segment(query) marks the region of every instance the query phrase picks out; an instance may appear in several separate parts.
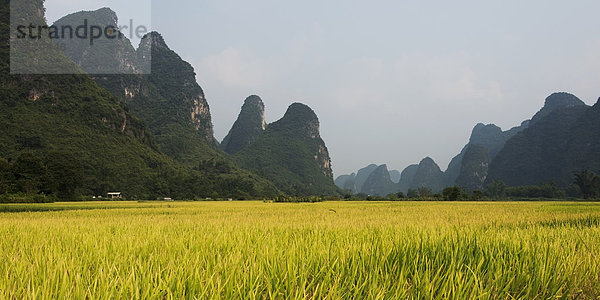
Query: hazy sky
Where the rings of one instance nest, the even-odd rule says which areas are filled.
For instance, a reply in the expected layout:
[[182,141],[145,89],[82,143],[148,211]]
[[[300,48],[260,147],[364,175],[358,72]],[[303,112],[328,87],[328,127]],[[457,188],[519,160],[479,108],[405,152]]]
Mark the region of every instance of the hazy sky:
[[[399,170],[430,155],[444,170],[452,157],[462,149],[476,123],[494,123],[505,129],[518,125],[539,110],[545,98],[554,91],[572,92],[588,104],[594,104],[600,95],[600,0],[562,1],[549,0],[423,1],[279,1],[273,0],[233,1],[173,0],[169,1],[152,1],[152,28],[163,34],[169,46],[195,67],[199,84],[203,87],[211,108],[216,137],[220,140],[225,136],[236,118],[244,99],[251,94],[260,95],[265,103],[267,121],[279,120],[291,102],[303,102],[312,107],[320,118],[322,135],[330,151],[336,175],[352,172],[370,163],[385,164]],[[145,23],[150,1],[46,0],[48,18],[51,22],[69,10],[94,9],[104,6],[116,7],[120,20],[138,19]]]

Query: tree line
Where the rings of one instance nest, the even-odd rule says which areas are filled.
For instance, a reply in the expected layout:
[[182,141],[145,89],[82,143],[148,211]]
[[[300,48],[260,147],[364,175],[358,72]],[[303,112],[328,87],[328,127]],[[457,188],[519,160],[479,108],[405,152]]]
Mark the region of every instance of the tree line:
[[157,168],[157,174],[139,174],[139,180],[148,180],[147,188],[140,195],[138,186],[127,189],[128,184],[125,183],[119,188],[94,176],[92,172],[85,172],[83,163],[76,156],[65,151],[49,151],[41,157],[30,151],[24,151],[11,161],[0,157],[0,203],[25,202],[81,201],[96,196],[104,196],[112,189],[122,192],[127,199],[142,200],[162,199],[166,197],[183,200],[224,199],[232,198],[238,200],[254,199],[263,194],[267,197],[276,197],[273,191],[256,190],[256,186],[252,179],[247,176],[227,176],[222,174],[230,171],[231,166],[220,161],[209,160],[199,162],[198,167],[191,170],[182,169],[175,173],[160,173],[161,168]]
[[[43,160],[31,152],[23,152],[14,160],[10,162],[0,157],[0,195],[4,195],[1,202],[50,202],[59,198],[64,201],[72,201],[77,200],[77,190],[81,183],[81,179],[83,176],[83,168],[76,158],[67,153],[61,152],[50,152],[45,160]],[[6,196],[16,194],[23,196],[15,198]]]
[[[9,161],[0,157],[0,202],[52,202],[57,200],[66,201],[76,201],[82,198],[80,189],[84,175],[83,166],[75,156],[67,152],[55,151],[47,153],[43,160],[31,152],[22,152],[17,158]],[[468,191],[458,186],[447,187],[440,193],[434,193],[430,188],[424,187],[408,190],[407,195],[401,192],[392,194],[385,197],[375,197],[363,194],[355,195],[345,194],[343,200],[388,200],[396,201],[405,200],[471,201],[511,199],[521,200],[534,199],[562,199],[569,198],[600,199],[600,177],[591,171],[584,171],[575,175],[572,184],[563,190],[553,183],[538,185],[511,187],[498,180],[491,182],[484,191]],[[225,198],[246,199],[252,198],[246,194],[242,198],[238,195],[240,190],[252,189],[250,187],[240,188],[240,182],[235,182],[214,178],[213,180],[220,181],[219,189],[210,194],[214,199],[218,199],[226,191],[230,191]],[[306,197],[302,198],[281,196],[274,198],[274,202],[317,202],[331,200],[342,200],[337,197]],[[213,164],[213,168],[220,169],[228,167],[220,164]],[[207,165],[202,165],[198,167],[205,170]]]

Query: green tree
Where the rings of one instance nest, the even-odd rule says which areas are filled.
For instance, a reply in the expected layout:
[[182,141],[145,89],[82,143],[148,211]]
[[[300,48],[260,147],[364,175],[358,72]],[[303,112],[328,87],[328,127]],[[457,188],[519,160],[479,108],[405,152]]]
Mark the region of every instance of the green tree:
[[432,188],[426,187],[420,187],[418,190],[419,197],[424,198],[431,196],[433,193],[431,189]]
[[567,195],[564,191],[559,188],[555,182],[550,182],[552,183],[541,185],[541,192],[543,196],[543,197],[548,198],[558,199],[559,198],[563,198]]
[[386,201],[387,200],[391,201],[395,201],[399,200],[397,193],[391,193],[385,196]]
[[592,172],[586,170],[581,173],[575,175],[575,179],[574,182],[579,188],[583,197],[586,199],[594,198],[600,196],[600,179],[597,175]]
[[5,159],[1,158],[0,159],[0,194],[4,194],[9,193],[12,186],[14,182],[14,177],[12,173],[10,164]]
[[481,201],[484,197],[484,193],[478,190],[476,190],[472,192],[471,197],[471,201]]
[[409,189],[407,193],[407,197],[412,199],[420,197],[419,196],[418,191],[414,189]]
[[52,187],[61,201],[73,201],[77,199],[77,191],[80,187],[82,183],[82,179],[84,175],[82,164],[77,158],[77,157],[67,152],[50,152],[47,157],[47,167],[49,175],[52,181]]
[[463,192],[461,188],[457,186],[452,186],[454,187],[447,187],[444,189],[442,194],[445,201],[458,201],[463,200]]
[[582,197],[582,195],[581,190],[579,186],[573,183],[566,188],[566,194],[568,197],[577,198]]
[[23,152],[16,160],[12,167],[13,173],[15,177],[17,186],[19,192],[24,192],[28,194],[50,193],[51,191],[49,187],[49,179],[47,169],[40,158],[29,152]]
[[493,181],[487,185],[485,192],[486,195],[493,198],[501,198],[506,196],[506,191],[507,185],[503,182],[499,180],[495,180]]

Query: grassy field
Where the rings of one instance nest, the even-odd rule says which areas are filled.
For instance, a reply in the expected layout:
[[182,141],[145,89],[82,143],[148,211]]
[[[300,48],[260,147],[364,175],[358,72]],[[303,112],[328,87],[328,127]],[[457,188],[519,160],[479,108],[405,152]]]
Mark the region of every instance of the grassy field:
[[182,298],[215,299],[257,298],[294,299],[329,298],[334,299],[477,298],[510,299],[515,298],[538,299],[563,298],[597,299],[600,295],[600,203],[441,203],[413,202],[401,203],[331,202],[312,204],[285,204],[254,202],[172,203],[127,203],[40,204],[36,205],[0,205],[0,299],[48,299],[52,298],[95,299],[178,299]]

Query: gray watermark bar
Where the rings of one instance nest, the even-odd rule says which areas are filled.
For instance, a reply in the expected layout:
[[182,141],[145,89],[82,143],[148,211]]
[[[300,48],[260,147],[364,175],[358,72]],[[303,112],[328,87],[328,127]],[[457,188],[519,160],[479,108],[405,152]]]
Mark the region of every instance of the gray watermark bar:
[[[34,0],[12,0],[10,4],[11,21],[10,28],[10,64],[11,74],[118,74],[151,74],[152,43],[148,42],[151,26],[147,24],[138,24],[134,19],[130,19],[124,24],[119,24],[117,13],[107,7],[94,10],[74,12],[58,20],[53,24],[46,24],[45,17],[42,10],[36,9],[39,2]],[[140,40],[137,50],[131,42]],[[150,6],[150,0],[146,3]]]

